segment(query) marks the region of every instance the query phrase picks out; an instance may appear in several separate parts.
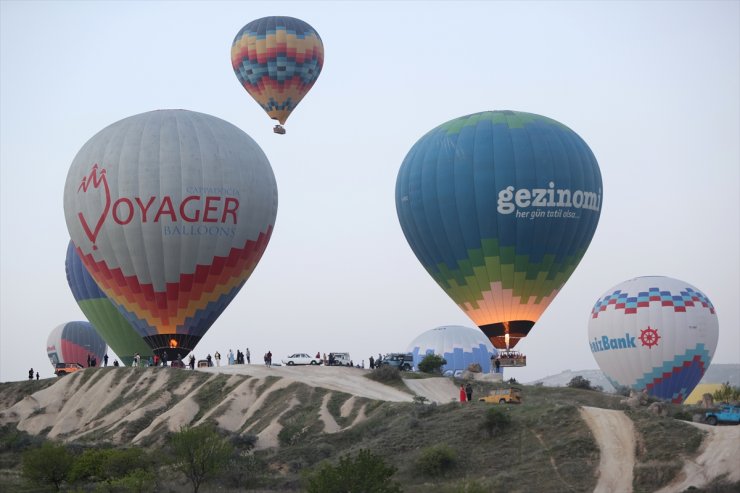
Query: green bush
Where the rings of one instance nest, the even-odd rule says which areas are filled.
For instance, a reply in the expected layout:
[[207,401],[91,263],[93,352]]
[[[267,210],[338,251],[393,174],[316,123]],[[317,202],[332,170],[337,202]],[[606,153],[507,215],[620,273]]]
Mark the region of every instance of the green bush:
[[427,354],[421,361],[418,365],[419,371],[426,373],[441,373],[442,366],[446,365],[447,361],[442,357],[438,355],[434,354]]
[[346,492],[398,493],[402,491],[400,487],[392,478],[396,471],[395,467],[386,465],[382,457],[374,454],[368,450],[363,449],[359,451],[356,457],[345,456],[341,458],[336,466],[326,462],[321,464],[316,470],[306,473],[304,478],[307,493],[348,493]]
[[481,429],[485,430],[489,438],[493,437],[497,431],[505,430],[509,425],[511,421],[510,416],[498,408],[494,407],[490,407],[485,412],[483,421],[480,425]]
[[443,476],[455,467],[457,463],[457,457],[455,451],[447,445],[442,444],[423,449],[419,457],[416,462],[416,467],[419,472],[425,475],[436,477]]
[[398,368],[385,365],[380,367],[373,370],[368,374],[368,378],[381,383],[386,383],[401,382],[402,378],[400,372]]
[[592,386],[590,380],[587,379],[581,376],[574,376],[567,385],[567,386],[571,388],[575,388],[587,390],[596,390]]
[[23,455],[22,470],[22,475],[27,479],[40,485],[54,486],[58,492],[62,484],[67,481],[75,460],[73,455],[64,445],[60,445],[50,442],[46,442],[38,448],[26,450]]

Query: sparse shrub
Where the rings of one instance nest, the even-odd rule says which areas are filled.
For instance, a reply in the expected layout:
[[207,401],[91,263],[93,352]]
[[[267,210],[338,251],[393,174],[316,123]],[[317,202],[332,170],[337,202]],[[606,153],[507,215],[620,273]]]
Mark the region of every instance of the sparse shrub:
[[424,405],[428,400],[425,396],[417,395],[413,397],[413,402],[418,405]]
[[391,480],[396,471],[395,467],[386,465],[382,457],[374,454],[368,450],[362,449],[355,458],[348,456],[340,458],[339,463],[335,466],[327,462],[322,463],[316,470],[304,473],[304,482],[307,493],[334,493],[357,492],[390,493],[398,493],[402,491],[398,483]]
[[575,388],[587,390],[596,390],[592,386],[590,381],[582,376],[574,376],[567,385],[567,386],[571,388]]
[[386,383],[401,382],[402,378],[400,372],[397,367],[392,367],[385,365],[380,367],[373,370],[368,376],[368,378],[381,383]]
[[442,357],[438,355],[434,354],[428,354],[419,362],[418,367],[421,372],[428,373],[441,373],[442,366],[446,365],[447,361]]
[[23,455],[22,472],[24,477],[40,485],[53,485],[58,492],[60,490],[62,483],[68,480],[70,471],[74,463],[74,457],[70,451],[63,445],[57,444],[50,442],[46,442],[38,448],[26,450]]
[[693,417],[691,413],[684,411],[677,411],[673,416],[674,419],[682,420],[691,422],[693,421]]
[[448,487],[443,490],[442,489],[443,493],[489,493],[491,490],[491,488],[485,486],[477,481],[464,479],[464,480],[457,484]]
[[485,430],[489,438],[493,437],[497,431],[503,430],[510,424],[511,420],[510,416],[503,411],[495,407],[490,407],[485,412],[483,421],[480,425],[481,429]]
[[426,475],[434,477],[443,476],[456,466],[457,462],[457,456],[454,450],[445,444],[424,448],[416,462],[416,466],[419,472]]
[[254,488],[259,484],[266,469],[266,466],[263,460],[253,454],[243,453],[237,453],[229,461],[227,467],[221,476],[226,484],[231,487],[241,491]]

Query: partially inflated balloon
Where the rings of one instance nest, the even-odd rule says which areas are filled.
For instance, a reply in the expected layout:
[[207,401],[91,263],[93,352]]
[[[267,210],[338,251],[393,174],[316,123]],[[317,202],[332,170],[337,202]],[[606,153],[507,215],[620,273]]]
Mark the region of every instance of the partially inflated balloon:
[[428,273],[489,338],[496,348],[512,347],[527,334],[568,279],[585,253],[595,231],[601,211],[602,185],[600,170],[591,150],[577,134],[557,121],[539,115],[509,111],[492,111],[465,116],[445,123],[427,133],[409,151],[400,169],[396,186],[396,207],[402,229],[412,249]]
[[147,358],[152,355],[152,351],[132,326],[121,314],[115,306],[98,286],[83,264],[72,241],[70,241],[67,249],[65,265],[68,283],[74,297],[83,313],[92,324],[94,328],[127,367],[132,363],[134,355],[138,353],[143,358]]
[[160,110],[136,115],[110,125],[91,138],[77,154],[68,173],[64,196],[65,216],[69,232],[82,262],[98,285],[156,354],[166,353],[170,360],[190,352],[242,287],[259,261],[271,236],[277,211],[277,190],[274,175],[265,154],[249,136],[229,123],[209,115],[182,110]]
[[83,366],[87,366],[88,357],[95,357],[98,363],[101,362],[106,352],[106,343],[89,322],[81,321],[74,321],[62,324],[53,329],[47,340],[47,354],[53,367],[58,363],[78,363]]
[[597,363],[615,387],[626,386],[659,398],[681,403],[700,381],[711,361],[718,342],[718,320],[714,307],[706,295],[688,283],[667,277],[652,276],[632,279],[611,288],[599,298],[592,310],[588,326],[589,345]]
[[323,65],[324,51],[322,40],[316,31],[304,21],[292,17],[272,16],[255,20],[244,26],[235,36],[231,49],[232,66],[239,81],[248,93],[258,102],[271,118],[284,124],[290,114],[312,87],[320,74]]

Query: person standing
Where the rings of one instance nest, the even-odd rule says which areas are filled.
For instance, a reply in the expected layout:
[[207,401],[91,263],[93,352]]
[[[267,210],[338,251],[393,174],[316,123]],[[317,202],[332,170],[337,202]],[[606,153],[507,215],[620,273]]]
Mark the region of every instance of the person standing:
[[473,390],[472,385],[468,382],[465,387],[466,397],[467,401],[470,402],[472,401]]
[[38,381],[40,376],[38,370],[36,373],[36,380]]
[[212,367],[213,365],[212,361],[212,357],[209,353],[206,358],[208,367]]
[[194,370],[195,364],[195,358],[193,354],[191,354],[190,357],[189,362],[189,366],[191,370]]
[[228,355],[228,364],[231,365],[229,366],[234,365],[234,354],[232,350],[230,348]]
[[33,368],[31,368],[28,373],[28,376],[29,380],[33,380],[34,375],[34,371]]
[[87,367],[90,367],[91,365],[91,356],[89,353],[87,356]]
[[216,366],[219,367],[220,367],[220,362],[221,356],[219,352],[217,350],[214,355],[215,360],[216,362]]
[[269,349],[266,355],[266,362],[268,367],[271,367],[272,359],[272,354],[270,350]]
[[249,348],[246,348],[246,353],[245,353],[247,364],[251,364],[251,354]]
[[373,356],[370,356],[369,359],[369,367],[371,370],[374,369],[374,360]]
[[108,358],[107,351],[104,355],[104,366],[107,367],[109,356]]
[[501,363],[499,358],[497,357],[495,360],[495,365],[496,373],[500,373],[500,367]]
[[464,385],[461,384],[460,389],[459,396],[460,402],[466,402],[466,397],[467,397]]

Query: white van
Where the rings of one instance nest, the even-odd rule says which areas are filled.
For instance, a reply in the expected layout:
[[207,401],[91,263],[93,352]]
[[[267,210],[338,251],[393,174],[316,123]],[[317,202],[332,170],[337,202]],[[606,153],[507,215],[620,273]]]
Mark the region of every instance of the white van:
[[352,364],[350,354],[345,352],[341,352],[337,353],[329,353],[328,365],[339,366],[351,366]]

